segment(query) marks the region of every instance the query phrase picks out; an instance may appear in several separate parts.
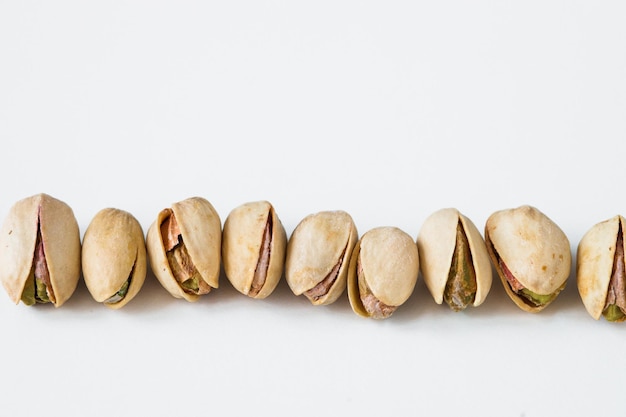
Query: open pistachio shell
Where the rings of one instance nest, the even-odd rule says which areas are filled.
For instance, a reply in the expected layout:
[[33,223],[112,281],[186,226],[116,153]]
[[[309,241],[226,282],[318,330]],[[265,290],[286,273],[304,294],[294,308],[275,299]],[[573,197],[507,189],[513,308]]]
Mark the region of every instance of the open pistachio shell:
[[585,234],[579,243],[577,253],[577,282],[580,295],[584,305],[590,315],[597,320],[603,314],[608,321],[626,321],[626,288],[625,275],[626,267],[624,257],[626,250],[624,243],[623,234],[626,224],[625,218],[619,215],[595,225]]
[[272,205],[266,201],[259,201],[244,204],[232,210],[225,221],[222,237],[222,257],[226,276],[235,288],[240,292],[253,298],[264,298],[271,294],[276,287],[283,272],[287,240],[285,230]]
[[539,312],[549,305],[564,287],[570,272],[571,262],[570,244],[566,236],[560,228],[544,214],[535,208],[527,205],[512,209],[503,210],[493,213],[487,220],[485,230],[485,240],[489,254],[507,293],[517,306],[526,311]]
[[200,295],[208,293],[213,288],[218,288],[219,284],[221,237],[221,221],[218,214],[209,201],[200,197],[193,197],[173,204],[171,208],[166,208],[159,213],[156,220],[150,227],[147,234],[147,248],[151,267],[155,275],[164,288],[175,298],[182,298],[191,302],[196,301]]
[[141,288],[145,279],[147,266],[146,261],[146,251],[143,231],[138,221],[128,212],[112,208],[106,208],[97,213],[86,230],[83,241],[82,254],[83,273],[85,284],[95,301],[100,302],[113,309],[121,308],[134,298]]
[[444,297],[451,308],[456,311],[462,310],[469,305],[476,306],[482,304],[490,290],[492,281],[492,271],[491,264],[484,240],[472,221],[453,208],[446,208],[438,211],[430,215],[424,222],[417,238],[417,243],[420,259],[420,266],[425,283],[437,304],[442,304]]
[[4,221],[0,234],[0,280],[12,301],[17,304],[20,300],[29,305],[36,303],[51,302],[56,307],[61,306],[74,292],[80,276],[81,265],[80,254],[81,249],[79,228],[72,209],[65,203],[46,194],[38,194],[19,201],[12,206]]
[[419,258],[417,245],[409,235],[396,227],[381,227],[372,229],[363,235],[354,248],[350,263],[348,282],[348,293],[351,306],[354,312],[360,316],[381,319],[387,318],[410,297],[416,284],[419,270]]
[[285,276],[288,284],[295,295],[303,294],[315,305],[326,305],[335,301],[345,290],[350,257],[357,240],[357,230],[350,215],[343,211],[323,211],[306,217],[297,225],[290,238],[288,243],[285,267]]

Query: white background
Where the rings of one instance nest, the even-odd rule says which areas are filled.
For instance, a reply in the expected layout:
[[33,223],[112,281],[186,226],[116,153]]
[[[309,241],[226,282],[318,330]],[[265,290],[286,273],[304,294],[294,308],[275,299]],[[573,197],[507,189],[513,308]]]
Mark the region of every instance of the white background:
[[[322,210],[344,209],[352,215],[361,235],[374,226],[393,225],[416,237],[424,218],[439,208],[456,206],[482,228],[493,211],[525,204],[535,205],[560,225],[570,239],[573,256],[580,238],[592,224],[626,211],[626,141],[626,3],[619,1],[544,1],[405,2],[337,1],[126,2],[0,1],[0,211],[3,217],[16,200],[44,191],[70,204],[83,232],[97,211],[108,206],[133,212],[146,231],[161,209],[195,194],[211,200],[223,222],[230,210],[246,201],[271,200],[289,235],[304,215]],[[485,416],[624,415],[625,325],[592,320],[580,302],[573,270],[564,292],[542,313],[534,315],[519,310],[506,296],[497,278],[484,305],[458,314],[435,304],[420,278],[412,297],[387,321],[371,321],[354,315],[345,296],[329,307],[315,307],[293,295],[284,281],[267,300],[253,300],[239,294],[222,275],[220,288],[194,304],[172,298],[150,273],[140,294],[124,308],[116,312],[94,302],[82,282],[64,307],[14,305],[4,293],[0,295],[0,408],[2,415],[32,415],[37,411],[55,415],[441,415]]]

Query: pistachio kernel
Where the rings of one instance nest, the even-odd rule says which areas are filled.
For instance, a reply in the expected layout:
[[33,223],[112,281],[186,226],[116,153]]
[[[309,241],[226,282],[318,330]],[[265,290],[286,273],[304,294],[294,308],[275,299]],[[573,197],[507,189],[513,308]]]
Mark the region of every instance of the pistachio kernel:
[[167,260],[174,277],[184,291],[189,294],[200,295],[206,294],[210,292],[211,288],[202,278],[195,266],[188,252],[184,242],[183,237],[174,212],[170,209],[166,209],[167,214],[160,226],[163,239],[163,244],[166,251]]
[[625,267],[623,233],[621,221],[619,225],[611,277],[610,280],[604,309],[602,314],[607,321],[616,322],[621,322],[626,320],[626,290]]
[[454,311],[459,311],[474,303],[477,290],[476,274],[474,268],[468,240],[461,222],[459,220],[456,230],[456,243],[449,275],[443,295],[446,302]]

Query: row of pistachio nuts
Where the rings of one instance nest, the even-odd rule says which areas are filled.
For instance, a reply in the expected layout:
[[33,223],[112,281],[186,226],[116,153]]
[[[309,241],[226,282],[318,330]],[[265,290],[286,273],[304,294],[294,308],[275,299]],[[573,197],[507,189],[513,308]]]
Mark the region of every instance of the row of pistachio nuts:
[[[438,304],[444,301],[455,311],[482,304],[490,290],[492,262],[509,297],[523,310],[537,312],[548,306],[565,286],[570,270],[571,259],[568,239],[559,227],[539,210],[529,206],[499,211],[489,216],[485,228],[485,241],[472,221],[454,209],[443,209],[426,218],[415,243],[405,232],[393,227],[371,229],[359,239],[353,219],[344,211],[328,211],[309,215],[298,224],[288,241],[285,231],[272,205],[265,201],[244,204],[230,212],[222,231],[219,215],[206,199],[195,197],[176,203],[160,212],[144,240],[141,226],[131,214],[117,209],[102,209],[88,225],[81,248],[78,226],[71,207],[45,194],[39,194],[17,202],[10,210],[0,232],[0,279],[13,301],[28,304],[51,302],[56,306],[62,305],[75,290],[82,269],[86,285],[95,300],[113,308],[122,307],[134,297],[142,286],[146,273],[146,251],[156,278],[173,296],[191,301],[217,287],[221,261],[228,279],[238,291],[254,298],[265,298],[274,290],[284,272],[288,285],[297,296],[303,294],[315,305],[331,304],[347,289],[351,306],[358,315],[376,318],[389,317],[413,292],[420,266],[427,287]],[[623,227],[625,218],[617,216],[593,227],[579,243],[577,271],[579,292],[587,310],[596,320],[601,314],[611,321],[623,321],[626,317],[626,294]]]
[[[208,201],[196,197],[172,205],[171,209],[163,210],[148,231],[147,245],[151,265],[156,277],[173,296],[191,301],[218,285],[220,254],[226,277],[239,292],[253,298],[264,298],[272,293],[284,273],[288,285],[296,295],[304,295],[315,305],[326,305],[336,301],[348,286],[351,305],[357,314],[378,318],[387,317],[412,294],[417,277],[419,265],[417,247],[408,235],[396,228],[378,228],[366,233],[357,243],[357,230],[351,217],[343,211],[327,211],[309,215],[298,224],[288,241],[285,230],[272,205],[266,201],[246,203],[232,210],[226,219],[221,232],[219,217]],[[197,285],[203,278],[206,283]]]
[[0,279],[10,298],[16,303],[22,302],[27,305],[38,303],[52,303],[57,308],[66,302],[76,289],[82,269],[86,286],[95,300],[113,308],[122,307],[135,296],[143,284],[146,274],[146,253],[142,229],[136,219],[125,211],[114,209],[102,209],[94,218],[87,229],[81,246],[79,227],[72,209],[65,203],[45,194],[39,194],[19,201],[12,206],[0,230]]
[[[409,298],[415,286],[420,268],[426,285],[437,303],[444,301],[455,311],[482,304],[491,288],[493,263],[507,294],[519,308],[531,312],[538,312],[547,307],[564,287],[570,272],[571,257],[568,239],[560,228],[544,214],[534,207],[524,206],[493,213],[487,220],[484,240],[475,225],[457,210],[452,208],[437,211],[426,219],[415,242],[404,232],[394,227],[381,227],[370,230],[359,239],[357,230],[351,217],[343,211],[328,211],[309,215],[298,224],[290,237],[286,251],[285,278],[294,295],[304,294],[314,305],[330,304],[340,297],[347,285],[349,301],[354,312],[362,316],[376,318],[387,318]],[[225,240],[228,235],[228,218],[224,230]],[[245,233],[239,237],[245,240],[251,233]],[[225,261],[229,253],[227,249],[223,254]],[[226,276],[233,281],[226,267]]]
[[538,312],[547,307],[564,287],[570,272],[571,257],[568,239],[559,227],[543,213],[531,206],[523,206],[516,208],[497,211],[486,220],[484,241],[476,226],[456,209],[445,209],[435,212],[425,220],[417,239],[422,265],[422,273],[425,283],[437,303],[444,301],[455,311],[482,304],[491,288],[493,264],[507,294],[518,307],[529,312]]
[[417,280],[419,269],[419,259],[417,246],[411,237],[400,229],[393,227],[379,227],[370,230],[359,239],[356,227],[350,215],[343,211],[324,211],[306,216],[295,228],[289,240],[285,265],[285,279],[295,295],[304,295],[315,305],[326,305],[335,302],[347,288],[350,305],[357,315],[378,319],[387,318],[410,297],[413,291]]
[[94,299],[112,308],[121,308],[139,292],[145,279],[148,259],[155,275],[164,288],[175,297],[193,301],[217,287],[221,261],[229,282],[240,292],[254,298],[265,298],[274,290],[284,272],[288,284],[296,295],[304,294],[316,305],[331,304],[342,294],[349,283],[350,303],[358,314],[380,318],[388,316],[412,294],[417,278],[419,263],[416,245],[408,235],[396,228],[378,228],[366,233],[357,243],[357,230],[351,217],[343,211],[323,212],[308,216],[297,226],[287,244],[286,232],[271,204],[265,201],[244,204],[229,213],[222,230],[219,215],[207,200],[197,197],[178,202],[160,212],[148,231],[145,242],[140,224],[129,212],[110,208],[99,211],[86,229],[81,249],[79,228],[72,209],[65,203],[44,193],[18,201],[10,210],[0,232],[0,278],[12,301],[29,305],[49,302],[59,307],[73,294],[82,271],[86,286]]

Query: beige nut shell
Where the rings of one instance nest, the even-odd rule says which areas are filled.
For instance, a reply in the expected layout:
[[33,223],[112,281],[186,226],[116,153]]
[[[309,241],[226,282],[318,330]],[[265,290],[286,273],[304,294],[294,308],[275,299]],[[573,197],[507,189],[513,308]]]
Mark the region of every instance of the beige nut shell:
[[426,285],[437,304],[442,304],[443,296],[451,267],[456,244],[456,232],[458,223],[461,223],[468,241],[476,278],[477,289],[473,306],[478,306],[483,303],[490,290],[492,282],[492,267],[484,240],[473,222],[454,208],[446,208],[433,213],[424,221],[417,238],[417,243],[420,260],[420,266],[423,278]]
[[213,288],[218,288],[221,257],[221,221],[217,212],[210,202],[200,197],[192,197],[171,205],[171,209],[164,209],[158,215],[156,220],[150,227],[147,234],[147,247],[151,268],[161,285],[175,298],[182,298],[191,302],[198,301],[199,295],[186,293],[174,276],[168,263],[160,226],[169,215],[169,210],[173,212],[177,220],[184,243],[194,265],[206,283]]
[[599,223],[586,232],[579,243],[577,251],[577,284],[580,296],[587,311],[594,319],[598,320],[602,314],[606,301],[613,268],[618,232],[621,223],[622,231],[626,230],[626,220],[620,214],[612,218]]
[[41,234],[52,288],[56,298],[55,308],[61,306],[74,292],[80,276],[81,264],[81,249],[79,228],[72,209],[65,203],[46,194],[38,194],[19,201],[12,206],[0,230],[0,279],[12,302],[19,303],[26,282],[32,268],[37,237],[38,222],[40,224]]
[[83,274],[85,283],[94,300],[98,302],[103,302],[115,294],[130,277],[131,281],[126,296],[117,303],[104,303],[108,308],[119,309],[125,305],[134,298],[141,288],[145,279],[147,267],[145,242],[142,229],[138,221],[128,212],[113,208],[106,208],[96,214],[87,228],[83,241],[82,254]]
[[569,275],[571,267],[570,243],[563,231],[550,219],[544,213],[531,206],[525,205],[517,208],[498,211],[492,214],[487,220],[485,228],[485,239],[489,253],[507,293],[517,306],[526,311],[539,312],[549,304],[537,307],[526,304],[518,295],[513,292],[498,266],[493,249],[497,252],[514,277],[526,288],[535,293],[542,295],[549,295],[563,288]]
[[386,305],[397,307],[401,305],[409,298],[413,291],[417,281],[419,269],[419,255],[416,243],[407,233],[395,227],[377,227],[365,233],[357,243],[355,247],[351,258],[348,281],[348,294],[350,303],[354,312],[363,317],[370,317],[361,300],[357,272],[357,265],[360,260],[367,286],[375,297]]
[[344,211],[324,211],[306,216],[296,227],[288,242],[285,266],[285,275],[287,283],[295,295],[300,295],[313,288],[325,278],[342,258],[343,253],[343,260],[334,284],[325,296],[316,301],[310,300],[315,305],[326,305],[335,301],[345,290],[350,257],[358,236],[356,227],[350,215]]
[[225,221],[222,236],[222,258],[226,275],[233,287],[243,294],[250,296],[250,291],[262,248],[264,232],[270,215],[272,222],[272,231],[269,263],[264,285],[254,298],[261,299],[265,298],[273,292],[279,282],[283,272],[285,259],[287,239],[285,230],[272,205],[266,201],[259,201],[246,203],[232,210]]

